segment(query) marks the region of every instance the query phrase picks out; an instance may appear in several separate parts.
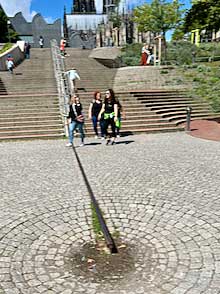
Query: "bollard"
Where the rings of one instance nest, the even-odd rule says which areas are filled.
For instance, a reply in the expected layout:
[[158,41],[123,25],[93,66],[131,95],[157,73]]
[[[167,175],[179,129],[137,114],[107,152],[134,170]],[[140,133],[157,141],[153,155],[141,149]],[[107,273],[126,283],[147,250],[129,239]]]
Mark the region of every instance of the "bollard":
[[191,113],[192,109],[189,105],[186,109],[187,114],[186,121],[186,131],[189,132],[190,130]]

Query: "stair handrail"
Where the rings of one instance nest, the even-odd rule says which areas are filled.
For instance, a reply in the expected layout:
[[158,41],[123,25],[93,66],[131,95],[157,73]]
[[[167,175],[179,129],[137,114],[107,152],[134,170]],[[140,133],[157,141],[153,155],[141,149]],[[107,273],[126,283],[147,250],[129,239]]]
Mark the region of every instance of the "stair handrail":
[[55,78],[56,78],[58,92],[59,100],[59,104],[60,112],[64,126],[64,131],[66,136],[68,137],[68,133],[67,118],[69,111],[69,105],[70,89],[69,80],[65,72],[65,69],[64,58],[61,54],[56,40],[51,40],[51,50],[54,69]]

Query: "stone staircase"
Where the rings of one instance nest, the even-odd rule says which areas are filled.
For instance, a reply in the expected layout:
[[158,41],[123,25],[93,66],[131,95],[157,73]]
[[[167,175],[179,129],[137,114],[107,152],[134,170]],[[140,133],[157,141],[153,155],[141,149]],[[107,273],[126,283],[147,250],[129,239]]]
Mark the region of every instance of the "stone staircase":
[[[117,89],[114,84],[114,79],[117,69],[112,69],[108,68],[89,57],[90,50],[84,50],[68,48],[65,60],[66,70],[76,67],[81,77],[81,81],[77,81],[78,92],[80,96],[86,118],[85,128],[86,136],[94,136],[91,120],[88,119],[88,111],[89,105],[93,98],[94,91],[98,90],[102,92],[102,97],[104,100],[104,91],[109,88],[113,87],[124,108],[126,116],[122,123],[121,133],[125,135],[143,133],[181,131],[184,129],[182,123],[186,121],[186,106],[192,107],[192,119],[199,119],[204,118],[212,119],[219,115],[212,112],[208,104],[204,102],[191,99],[186,96],[183,90],[167,89],[136,90],[128,89],[126,91]],[[15,69],[15,74],[11,75],[7,72],[1,72],[0,85],[0,140],[17,139],[52,138],[59,138],[63,137],[63,127],[61,117],[59,111],[59,104],[54,74],[50,49],[31,49],[31,59],[25,61]]]
[[176,123],[177,125],[186,121],[186,108],[190,106],[192,110],[191,113],[191,119],[214,119],[220,116],[220,113],[214,113],[208,102],[203,101],[198,99],[194,99],[186,96],[185,91],[175,90],[153,90],[149,91],[143,91],[133,92],[133,96],[144,105],[148,109]]
[[85,50],[79,49],[67,48],[67,57],[65,58],[65,62],[66,70],[70,69],[74,67],[76,68],[80,76],[81,80],[79,82],[77,79],[77,86],[79,93],[93,92],[97,90],[104,91],[109,88],[113,88],[114,79],[117,69],[108,68],[98,62],[94,59],[89,57],[91,50]]
[[[96,61],[88,57],[90,53],[90,50],[68,49],[67,51],[68,55],[65,59],[66,69],[70,69],[72,67],[76,67],[81,77],[81,81],[77,81],[78,92],[80,96],[86,116],[88,117],[88,111],[89,105],[93,98],[93,93],[95,90],[99,90],[103,93],[102,98],[104,98],[104,93],[106,89],[113,87],[122,104],[126,113],[126,118],[122,123],[121,133],[125,135],[130,134],[158,132],[182,131],[185,128],[180,124],[186,121],[186,107],[188,106],[192,107],[192,119],[213,118],[216,116],[207,103],[190,99],[185,94],[183,90],[170,90],[166,89],[152,90],[134,90],[128,89],[127,91],[117,90],[113,82],[116,73],[115,69],[109,69]],[[91,122],[87,118],[85,126],[87,136],[94,135]]]
[[7,72],[1,72],[0,87],[0,140],[18,139],[51,138],[59,138],[63,136],[63,127],[61,117],[59,111],[59,105],[56,82],[54,76],[53,67],[50,49],[31,49],[31,60],[26,60],[15,69],[13,76]]

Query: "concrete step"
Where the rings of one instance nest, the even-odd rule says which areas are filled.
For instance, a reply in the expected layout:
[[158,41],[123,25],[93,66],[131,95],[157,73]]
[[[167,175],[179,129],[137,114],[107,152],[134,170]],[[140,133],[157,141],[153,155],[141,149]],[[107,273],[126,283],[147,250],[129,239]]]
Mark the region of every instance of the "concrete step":
[[37,125],[44,125],[42,126],[51,125],[57,125],[61,126],[62,124],[60,119],[59,118],[55,119],[51,119],[47,117],[45,120],[39,119],[40,120],[33,119],[35,118],[23,120],[7,120],[9,121],[4,120],[0,120],[0,127],[10,127],[19,126],[24,128],[27,126],[32,125],[36,126]]
[[51,139],[60,139],[64,138],[64,134],[60,133],[62,134],[24,134],[22,135],[12,134],[4,136],[3,137],[0,133],[0,141],[21,140],[30,140],[37,139],[35,140],[44,139],[46,140]]
[[58,95],[58,93],[55,88],[55,91],[52,91],[48,93],[43,92],[39,93],[31,92],[33,93],[24,93],[26,92],[19,94],[15,93],[11,94],[2,94],[0,95],[0,99],[11,99],[15,98],[19,99],[26,98],[31,100],[31,98],[35,99],[39,98],[43,98],[45,99],[49,97],[50,98],[55,96],[56,98]]
[[139,102],[144,104],[147,103],[176,103],[174,102],[183,103],[191,103],[189,102],[196,103],[208,103],[204,101],[198,101],[194,99],[179,97],[180,98],[176,97],[172,97],[174,98],[163,98],[165,99],[158,98],[154,99],[154,98],[147,99],[149,98],[143,99],[137,99],[138,102],[139,100]]
[[2,111],[6,110],[8,111],[12,111],[16,109],[16,111],[27,110],[32,110],[37,108],[38,109],[58,109],[59,111],[59,104],[56,102],[53,103],[53,101],[47,103],[44,101],[42,101],[42,104],[36,103],[38,104],[34,103],[33,104],[21,103],[15,102],[15,103],[8,105],[4,105],[7,103],[1,103],[0,101],[0,106]]
[[0,139],[9,136],[18,136],[35,135],[48,135],[50,134],[63,135],[63,129],[59,128],[55,129],[55,128],[53,129],[44,129],[26,130],[16,130],[0,131]]
[[[166,118],[162,118],[148,119],[144,119],[142,120],[138,118],[134,120],[125,119],[127,120],[122,120],[122,124],[126,126],[136,125],[151,124],[158,124],[169,123],[173,124],[173,122],[170,122],[170,120]],[[90,120],[86,120],[85,123],[86,127],[92,128],[92,122]]]
[[162,109],[177,107],[185,107],[191,106],[192,108],[197,107],[210,107],[208,103],[199,103],[195,101],[196,102],[187,102],[183,101],[185,102],[162,102],[148,103],[144,103],[145,106],[153,109],[157,109],[164,108]]
[[[162,109],[157,111],[157,113],[162,115],[164,117],[168,116],[179,115],[179,114],[181,115],[185,114],[186,116],[186,109],[178,108],[180,109],[176,108],[172,108],[174,109],[165,109],[167,110]],[[209,110],[205,109],[201,108],[203,109],[197,108],[199,109],[193,109],[191,113],[193,115],[197,113],[213,113]]]
[[[164,128],[158,127],[151,127],[153,128],[144,127],[136,129],[134,128],[130,130],[125,130],[122,126],[120,133],[122,137],[124,136],[138,134],[147,133],[145,134],[152,133],[169,132],[171,132],[184,131],[184,127],[180,126],[176,126],[172,127],[162,127]],[[86,137],[94,136],[94,132],[92,131],[85,131]],[[99,139],[98,142],[100,142]]]
[[47,115],[47,113],[42,114],[44,115],[32,116],[22,116],[20,115],[16,117],[12,116],[10,116],[0,117],[0,122],[1,124],[8,123],[27,123],[31,122],[36,123],[42,121],[57,121],[58,123],[61,121],[61,117],[60,114],[57,113],[53,115]]
[[36,114],[36,112],[40,112],[42,113],[44,112],[49,113],[53,112],[54,114],[56,111],[58,115],[59,111],[59,107],[40,107],[40,104],[39,107],[31,108],[20,108],[14,107],[14,109],[4,109],[0,115],[1,116],[3,114],[11,114],[13,111],[13,114],[14,116],[22,114],[30,114],[28,115]]
[[48,124],[48,121],[47,123],[40,125],[42,124],[33,125],[35,124],[28,124],[16,126],[7,125],[3,126],[0,126],[0,132],[9,131],[23,131],[25,128],[25,132],[27,130],[35,130],[50,129],[50,130],[54,129],[58,130],[62,129],[63,125],[60,123],[59,125],[58,123],[54,124]]
[[[185,112],[186,114],[186,107],[184,106],[176,106],[174,107],[171,106],[167,107],[162,107],[158,108],[154,107],[147,107],[153,110],[157,113],[160,114],[164,113],[177,112],[177,113],[180,112]],[[194,106],[192,110],[192,112],[199,111],[201,110],[202,112],[203,110],[210,111],[211,113],[211,109],[207,107],[198,105],[199,106]]]
[[[149,129],[152,128],[157,128],[172,127],[176,127],[176,123],[175,122],[171,122],[153,123],[147,123],[147,122],[142,124],[136,123],[127,124],[124,122],[122,122],[122,130],[131,131],[134,129],[143,129],[145,127]],[[86,129],[89,131],[92,131],[93,129],[91,125],[86,125]]]
[[[30,113],[31,112],[23,113],[23,112],[18,114],[20,119],[26,117],[30,117],[30,116],[34,118],[37,119],[39,117],[45,116],[49,117],[60,116],[59,112],[39,112],[31,113],[31,116]],[[0,113],[0,119],[12,119],[16,118],[14,114],[15,113],[10,113],[6,114],[4,113]]]
[[[203,119],[207,118],[211,118],[220,117],[220,113],[213,113],[211,112],[207,114],[208,113],[203,113],[199,112],[197,113],[193,113],[191,117],[196,119],[198,117],[202,117]],[[186,121],[186,114],[179,114],[177,115],[171,115],[168,117],[166,117],[170,120],[168,121],[173,121],[177,122],[182,121],[180,122],[185,121]]]

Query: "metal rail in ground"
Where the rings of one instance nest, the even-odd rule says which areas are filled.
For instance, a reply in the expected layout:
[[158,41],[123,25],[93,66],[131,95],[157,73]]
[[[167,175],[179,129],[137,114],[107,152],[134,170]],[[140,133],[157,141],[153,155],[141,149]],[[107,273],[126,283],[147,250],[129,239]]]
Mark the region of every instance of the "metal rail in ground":
[[83,176],[87,189],[91,198],[92,203],[94,207],[100,224],[102,231],[104,237],[106,242],[107,246],[112,254],[117,253],[118,253],[118,250],[115,243],[113,238],[110,233],[102,214],[97,201],[95,197],[93,192],[86,175],[82,165],[79,157],[76,151],[74,146],[73,145],[73,150],[75,154],[77,161]]

